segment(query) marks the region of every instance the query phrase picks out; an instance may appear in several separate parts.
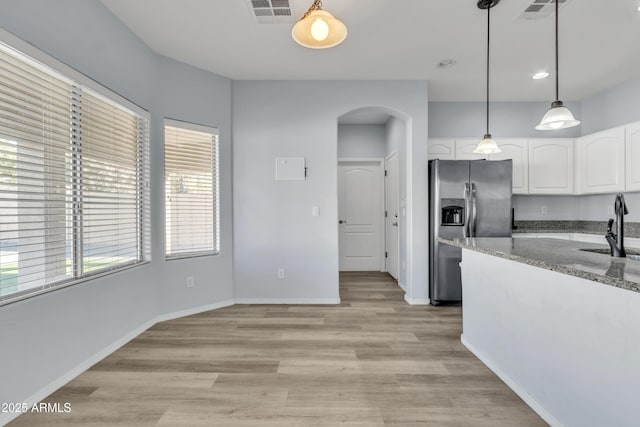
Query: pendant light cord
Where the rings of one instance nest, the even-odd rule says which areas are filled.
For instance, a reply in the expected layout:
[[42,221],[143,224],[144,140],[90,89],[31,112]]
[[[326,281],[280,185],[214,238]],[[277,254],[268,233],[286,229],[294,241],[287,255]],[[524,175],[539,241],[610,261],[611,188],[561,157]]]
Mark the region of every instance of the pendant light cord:
[[560,100],[559,99],[559,42],[559,38],[558,34],[559,30],[559,20],[558,16],[559,4],[559,0],[555,0],[555,41],[556,53],[555,51],[556,71],[556,101]]
[[489,92],[490,78],[490,67],[489,63],[490,59],[490,16],[491,4],[489,4],[487,8],[487,71],[486,94],[486,134],[489,135],[489,96],[490,90]]
[[310,7],[302,17],[300,20],[302,20],[308,17],[313,11],[318,10],[322,10],[322,1],[320,0],[314,0],[313,4]]

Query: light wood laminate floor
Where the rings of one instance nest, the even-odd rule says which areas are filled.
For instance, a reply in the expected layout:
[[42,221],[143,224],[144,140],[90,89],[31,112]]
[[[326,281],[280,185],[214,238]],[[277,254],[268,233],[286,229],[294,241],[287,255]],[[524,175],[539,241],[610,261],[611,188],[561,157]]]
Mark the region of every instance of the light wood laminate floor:
[[546,425],[532,410],[460,343],[461,307],[410,306],[403,299],[404,292],[384,273],[342,273],[341,278],[341,305],[238,305],[157,324],[47,398],[46,402],[71,403],[71,412],[67,414],[25,414],[13,421],[10,426],[219,426],[223,427],[412,426],[542,426]]

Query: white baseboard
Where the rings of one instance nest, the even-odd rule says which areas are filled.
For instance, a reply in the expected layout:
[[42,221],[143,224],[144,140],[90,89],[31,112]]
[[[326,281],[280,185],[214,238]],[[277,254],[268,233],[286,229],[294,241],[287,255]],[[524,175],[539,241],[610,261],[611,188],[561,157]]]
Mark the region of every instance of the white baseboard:
[[235,304],[256,304],[263,305],[261,304],[278,305],[319,305],[336,304],[340,304],[340,298],[334,299],[327,298],[327,299],[320,298],[318,299],[298,299],[276,298],[235,298]]
[[[229,300],[161,315],[141,325],[88,358],[81,362],[76,366],[26,399],[19,401],[26,404],[30,407],[39,402],[84,372],[92,366],[105,358],[152,326],[159,322],[170,320],[212,310],[230,306],[237,304],[289,304],[294,305],[303,304],[307,305],[312,304],[340,304],[340,298],[335,299],[243,299]],[[20,413],[0,413],[0,426],[5,425],[20,415]]]
[[407,302],[411,305],[426,305],[430,304],[430,299],[414,299],[409,297],[407,293],[405,293],[404,298],[406,302]]
[[[228,300],[222,302],[188,309],[176,312],[161,315],[143,324],[112,343],[100,351],[91,356],[57,379],[50,383],[28,398],[21,401],[30,407],[39,402],[84,372],[92,366],[105,358],[136,337],[157,323],[229,306],[234,304],[234,300]],[[21,414],[19,413],[0,413],[0,426],[3,426]]]
[[234,300],[227,300],[221,302],[203,306],[192,308],[187,309],[175,312],[169,313],[156,317],[154,324],[160,322],[171,320],[196,314],[208,311],[226,307],[234,305]]
[[[26,399],[19,402],[25,403],[30,407],[39,402],[84,372],[92,366],[105,358],[130,341],[155,324],[156,320],[152,320],[145,323],[83,361],[63,375],[47,385]],[[0,415],[0,425],[4,425],[22,414],[19,413],[4,413]]]
[[402,282],[399,281],[397,282],[400,288],[405,291],[406,294],[406,285]]
[[518,384],[514,381],[494,363],[467,341],[463,335],[461,335],[461,343],[470,351],[492,371],[510,388],[535,412],[548,424],[553,427],[563,427],[563,424],[559,421],[550,413],[534,398],[529,394]]

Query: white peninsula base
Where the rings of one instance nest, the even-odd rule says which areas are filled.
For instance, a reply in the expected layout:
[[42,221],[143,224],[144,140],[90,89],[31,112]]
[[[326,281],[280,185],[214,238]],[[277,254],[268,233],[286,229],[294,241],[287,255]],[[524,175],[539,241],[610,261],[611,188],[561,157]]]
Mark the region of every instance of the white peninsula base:
[[463,290],[463,344],[493,371],[548,423],[554,426],[640,426],[640,293],[611,286],[463,248],[461,266]]

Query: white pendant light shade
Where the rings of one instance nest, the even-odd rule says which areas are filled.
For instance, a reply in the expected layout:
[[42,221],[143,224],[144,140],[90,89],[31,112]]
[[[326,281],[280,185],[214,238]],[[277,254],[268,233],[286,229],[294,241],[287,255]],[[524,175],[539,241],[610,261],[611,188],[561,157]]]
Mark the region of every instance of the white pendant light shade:
[[473,151],[473,153],[486,155],[491,154],[500,153],[501,151],[495,140],[493,140],[489,131],[489,115],[490,76],[490,38],[491,8],[497,5],[501,0],[478,0],[477,4],[478,8],[487,10],[487,60],[486,65],[487,69],[486,78],[486,132],[484,136]]
[[537,130],[556,130],[569,128],[580,125],[580,121],[576,119],[568,108],[564,106],[562,101],[559,100],[559,12],[559,0],[555,0],[555,66],[556,70],[555,77],[556,78],[555,87],[556,98],[552,103],[550,108],[543,117],[541,121],[535,128]]
[[485,134],[482,140],[481,140],[473,151],[473,153],[480,154],[493,154],[500,153],[501,151],[497,144],[495,140],[493,140],[490,134]]
[[308,14],[295,24],[292,30],[292,38],[299,44],[305,47],[315,49],[321,49],[330,48],[338,45],[346,39],[347,33],[347,28],[342,22],[334,17],[329,13],[321,9],[311,10]]
[[537,130],[555,130],[564,129],[580,125],[580,121],[576,119],[568,108],[564,106],[561,101],[555,101],[543,117],[540,123],[534,128]]

